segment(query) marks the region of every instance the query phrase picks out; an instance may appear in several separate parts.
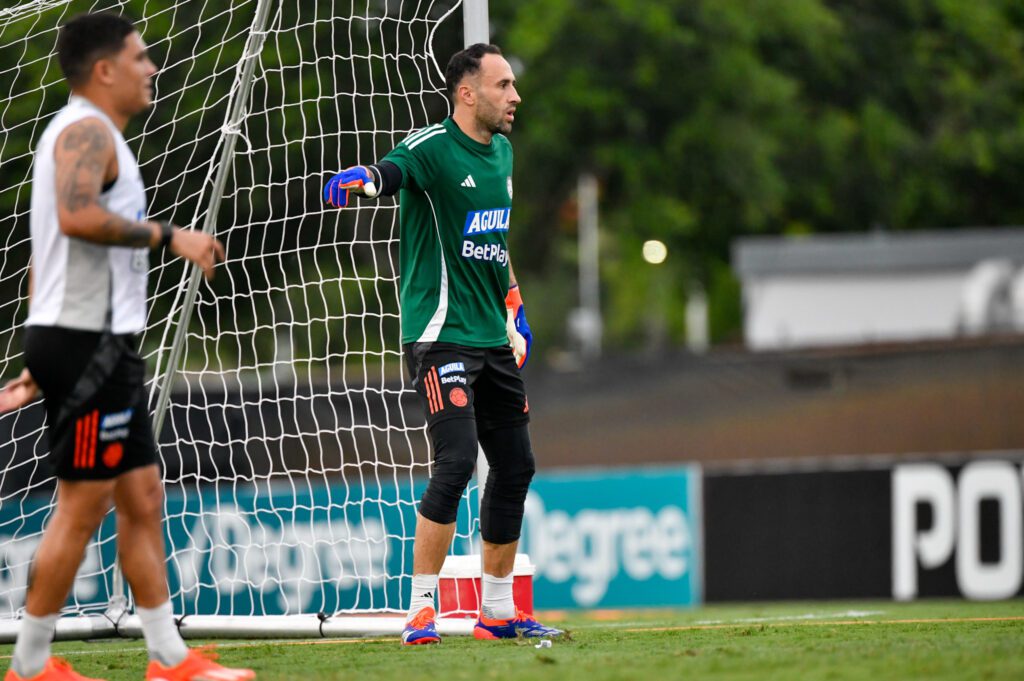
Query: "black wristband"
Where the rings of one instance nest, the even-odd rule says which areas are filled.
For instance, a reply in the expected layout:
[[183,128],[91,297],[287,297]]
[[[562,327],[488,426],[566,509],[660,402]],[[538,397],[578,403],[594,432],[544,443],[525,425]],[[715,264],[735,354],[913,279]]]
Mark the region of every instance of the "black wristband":
[[402,185],[403,179],[403,175],[402,171],[394,162],[384,160],[373,165],[369,166],[371,173],[375,176],[378,192],[378,196],[391,196],[398,192]]
[[170,246],[174,233],[174,227],[171,222],[162,220],[156,222],[159,224],[161,232],[161,239],[158,247],[162,250],[166,250]]

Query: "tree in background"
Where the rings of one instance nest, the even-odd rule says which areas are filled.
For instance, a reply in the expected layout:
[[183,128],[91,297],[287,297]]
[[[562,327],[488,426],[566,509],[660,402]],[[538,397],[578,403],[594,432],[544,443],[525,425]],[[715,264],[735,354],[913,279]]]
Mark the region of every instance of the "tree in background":
[[[1024,7],[1011,0],[835,0],[521,0],[515,4],[492,3],[496,41],[521,62],[520,89],[525,101],[515,132],[518,191],[514,233],[517,267],[540,274],[536,287],[562,288],[573,278],[573,214],[570,203],[578,173],[591,170],[602,179],[603,270],[607,340],[622,347],[638,343],[644,316],[650,313],[650,271],[639,258],[640,242],[657,237],[669,245],[670,298],[665,306],[672,332],[680,334],[687,283],[697,281],[709,292],[713,338],[720,341],[739,337],[738,287],[728,268],[729,245],[737,235],[862,231],[880,226],[894,230],[1022,223],[1024,213],[1018,194],[1024,165]],[[530,315],[546,314],[539,331],[558,329],[565,310],[535,310]],[[575,304],[573,293],[544,298]]]

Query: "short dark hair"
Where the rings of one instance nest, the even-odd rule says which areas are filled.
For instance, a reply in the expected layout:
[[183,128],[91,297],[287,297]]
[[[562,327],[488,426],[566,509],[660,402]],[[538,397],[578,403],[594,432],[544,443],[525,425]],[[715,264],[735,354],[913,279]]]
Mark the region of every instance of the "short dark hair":
[[455,96],[458,85],[467,74],[473,74],[479,71],[481,60],[485,54],[502,55],[501,49],[495,44],[476,43],[453,55],[449,61],[445,73],[446,87],[450,98],[454,101]]
[[87,82],[93,66],[99,60],[120,52],[124,46],[125,38],[135,31],[133,22],[122,16],[107,12],[79,14],[61,27],[57,42],[57,53],[60,66],[65,78],[72,87],[80,86]]

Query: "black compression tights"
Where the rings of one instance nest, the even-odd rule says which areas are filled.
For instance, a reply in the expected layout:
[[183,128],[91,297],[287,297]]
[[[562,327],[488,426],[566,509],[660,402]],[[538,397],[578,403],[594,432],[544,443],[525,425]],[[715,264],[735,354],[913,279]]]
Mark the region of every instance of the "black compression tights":
[[449,419],[435,424],[429,429],[434,448],[433,474],[420,503],[420,513],[426,518],[440,524],[449,524],[455,521],[460,500],[471,477],[476,463],[478,438],[488,461],[490,469],[481,506],[481,536],[489,543],[506,544],[517,540],[520,536],[526,495],[536,468],[526,424],[493,429],[477,434],[475,421],[468,419]]

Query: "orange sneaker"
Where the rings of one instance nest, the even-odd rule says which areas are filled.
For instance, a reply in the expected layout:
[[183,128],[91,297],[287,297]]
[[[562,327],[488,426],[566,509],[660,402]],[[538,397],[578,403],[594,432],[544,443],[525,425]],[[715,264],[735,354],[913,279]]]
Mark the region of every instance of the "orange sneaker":
[[151,660],[145,676],[146,681],[249,681],[256,678],[255,671],[248,669],[236,669],[225,667],[215,662],[218,655],[208,648],[191,649],[186,659],[176,666],[168,668],[163,666],[159,661]]
[[23,677],[16,673],[13,669],[9,669],[4,677],[4,681],[103,681],[105,680],[86,677],[74,671],[69,663],[60,658],[50,657],[47,661],[42,672],[32,677]]

